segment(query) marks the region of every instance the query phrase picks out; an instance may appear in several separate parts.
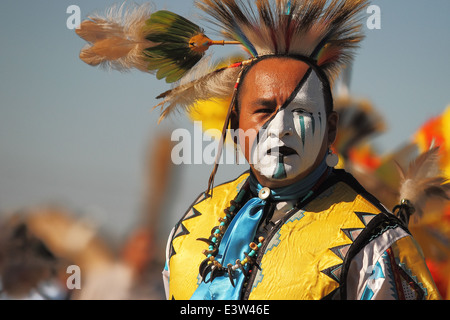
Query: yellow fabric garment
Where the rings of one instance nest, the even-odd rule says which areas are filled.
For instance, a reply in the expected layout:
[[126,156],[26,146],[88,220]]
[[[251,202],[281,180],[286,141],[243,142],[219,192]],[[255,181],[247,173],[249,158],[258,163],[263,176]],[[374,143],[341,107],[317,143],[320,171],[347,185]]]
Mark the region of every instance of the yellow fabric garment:
[[289,219],[270,242],[262,259],[261,264],[262,271],[257,274],[253,290],[248,298],[253,299],[315,299],[321,299],[339,286],[337,281],[321,271],[336,267],[335,275],[339,278],[340,266],[343,262],[342,258],[334,253],[331,248],[339,248],[343,255],[353,242],[342,230],[350,229],[361,230],[366,226],[354,212],[364,212],[367,220],[379,213],[379,209],[360,196],[347,185],[340,182],[325,192],[323,197],[318,197],[304,208]]
[[[267,237],[257,256],[262,271],[255,268],[248,280],[243,299],[268,300],[266,299],[291,300],[322,299],[339,288],[344,259],[351,246],[372,219],[382,212],[387,215],[386,210],[347,173],[341,173],[334,177],[334,182],[329,184],[310,202],[299,210],[295,210],[285,217]],[[234,199],[249,175],[245,174],[234,181],[215,187],[213,191],[213,197],[200,197],[176,227],[173,237],[169,239],[171,246],[168,264],[170,272],[169,285],[169,299],[189,299],[200,284],[199,267],[202,261],[206,258],[202,251],[208,248],[207,244],[196,239],[209,237],[213,228],[219,224],[218,218],[224,216],[224,209],[230,206],[230,201]],[[403,263],[409,271],[408,275],[400,278],[408,280],[410,276],[420,281],[419,287],[424,290],[426,299],[438,298],[433,281],[417,246],[410,235],[392,244],[386,244],[399,262]],[[397,225],[389,225],[389,229],[396,229]],[[377,230],[381,234],[387,230]],[[378,238],[377,233],[372,238]]]
[[425,288],[426,292],[425,300],[434,300],[441,299],[438,290],[435,289],[435,284],[427,267],[421,249],[413,237],[404,237],[393,244],[391,248],[393,256],[396,257],[395,265],[400,269],[403,276],[396,277],[396,281],[398,286],[403,288],[403,294],[406,300],[408,294],[410,299],[417,299],[417,294],[414,290],[409,288],[411,284],[404,279],[405,274],[416,278],[416,281],[421,288]]
[[205,255],[201,252],[207,248],[207,244],[195,239],[202,238],[209,238],[212,228],[220,224],[218,219],[225,215],[223,210],[230,206],[230,201],[234,199],[242,184],[248,176],[248,174],[244,174],[234,181],[223,185],[218,186],[213,189],[213,197],[207,198],[203,196],[195,202],[199,203],[191,208],[180,223],[175,231],[172,244],[175,253],[171,256],[169,265],[170,271],[170,285],[169,296],[177,299],[186,300],[190,298],[198,285],[199,278],[199,265],[205,259]]

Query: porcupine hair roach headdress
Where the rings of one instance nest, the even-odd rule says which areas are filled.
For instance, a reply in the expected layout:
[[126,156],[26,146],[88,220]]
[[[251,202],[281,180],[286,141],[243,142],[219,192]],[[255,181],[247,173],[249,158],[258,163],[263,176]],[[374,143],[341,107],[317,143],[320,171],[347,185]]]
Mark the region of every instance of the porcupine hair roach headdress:
[[[123,7],[110,12],[105,18],[95,16],[83,22],[77,33],[90,43],[79,56],[90,65],[105,64],[122,68],[134,68],[156,74],[157,79],[165,78],[168,83],[178,81],[175,87],[161,94],[157,98],[163,100],[154,107],[161,107],[162,112],[160,120],[177,110],[186,110],[198,101],[216,98],[232,98],[223,128],[223,133],[218,152],[219,157],[230,118],[231,111],[235,104],[236,93],[241,74],[260,58],[270,56],[301,56],[313,68],[321,71],[331,83],[343,67],[350,62],[354,50],[362,38],[359,15],[368,4],[368,0],[246,0],[197,0],[195,5],[207,15],[206,20],[218,27],[226,40],[213,41],[204,34],[204,30],[192,22],[174,13],[167,11],[158,11],[151,14],[147,6],[135,7],[123,16]],[[248,54],[248,58],[221,68],[213,68],[205,54],[210,45],[240,44]],[[217,160],[206,193],[210,191],[218,164]]]

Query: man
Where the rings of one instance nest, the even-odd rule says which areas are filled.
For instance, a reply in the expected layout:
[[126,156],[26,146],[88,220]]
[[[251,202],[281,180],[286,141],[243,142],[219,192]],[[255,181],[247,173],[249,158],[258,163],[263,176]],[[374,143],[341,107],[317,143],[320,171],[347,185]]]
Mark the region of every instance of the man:
[[359,299],[435,299],[439,296],[419,248],[406,227],[360,186],[351,175],[339,170],[332,170],[329,151],[336,135],[337,115],[332,109],[328,84],[323,73],[308,60],[297,57],[272,57],[257,61],[243,76],[237,97],[237,105],[232,115],[232,127],[241,133],[241,148],[251,167],[250,171],[233,181],[214,188],[211,196],[202,195],[179,222],[169,240],[166,271],[164,271],[170,299],[313,299],[336,298]]
[[[237,133],[234,137],[250,165],[250,170],[232,181],[213,188],[215,166],[206,191],[199,196],[174,228],[168,240],[164,276],[167,298],[172,299],[435,299],[439,296],[419,248],[403,222],[390,213],[348,173],[334,169],[338,159],[330,150],[335,137],[338,118],[334,111],[330,84],[343,67],[349,63],[356,45],[362,39],[359,15],[367,6],[367,0],[339,0],[330,2],[321,0],[258,0],[253,3],[236,0],[199,0],[195,3],[221,31],[227,41],[214,41],[205,36],[203,29],[186,19],[168,11],[160,11],[150,14],[142,6],[125,14],[125,22],[109,11],[107,18],[95,17],[83,23],[78,33],[90,43],[79,56],[90,65],[107,64],[119,69],[133,67],[144,71],[155,72],[158,79],[166,78],[166,82],[181,81],[174,88],[161,94],[162,118],[179,108],[188,108],[200,101],[215,99],[231,100],[223,128],[223,138],[229,125]],[[203,55],[210,45],[240,44],[249,56],[241,61],[205,72]],[[408,214],[413,199],[407,199],[400,209]]]

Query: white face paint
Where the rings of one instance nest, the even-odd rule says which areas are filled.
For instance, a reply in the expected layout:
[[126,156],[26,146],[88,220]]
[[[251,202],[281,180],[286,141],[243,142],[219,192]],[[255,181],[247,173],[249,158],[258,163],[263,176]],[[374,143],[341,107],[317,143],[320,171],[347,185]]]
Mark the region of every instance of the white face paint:
[[259,141],[253,145],[251,153],[253,168],[269,180],[293,179],[307,170],[315,163],[321,149],[326,127],[326,118],[325,103],[320,81],[315,73],[311,72],[299,91],[289,105],[279,111],[259,132]]

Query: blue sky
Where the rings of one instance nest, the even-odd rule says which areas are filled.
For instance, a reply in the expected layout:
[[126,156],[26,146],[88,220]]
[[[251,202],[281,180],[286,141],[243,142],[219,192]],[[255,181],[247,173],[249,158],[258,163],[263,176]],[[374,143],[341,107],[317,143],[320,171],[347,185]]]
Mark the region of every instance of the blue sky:
[[[80,6],[82,17],[120,2],[104,0],[41,0],[37,1],[1,0],[0,8],[0,210],[9,210],[54,201],[67,205],[82,215],[92,215],[113,238],[119,239],[136,223],[141,210],[147,149],[157,135],[181,127],[191,129],[193,125],[181,115],[157,126],[158,112],[151,112],[156,96],[171,87],[151,76],[137,71],[126,73],[102,70],[88,66],[79,60],[78,54],[84,43],[66,24],[68,5]],[[387,132],[374,140],[380,152],[387,152],[407,141],[419,126],[430,117],[437,115],[450,103],[450,67],[449,60],[450,0],[421,1],[415,0],[374,0],[381,10],[381,30],[366,30],[366,38],[357,54],[353,68],[351,92],[358,97],[369,98],[387,122]],[[166,212],[165,224],[161,229],[163,234],[199,193],[205,189],[211,166],[191,165],[177,168],[179,173],[171,209]],[[190,19],[197,13],[189,1],[153,1],[155,8],[172,10]],[[246,166],[221,166],[216,182],[227,180],[244,170]]]

